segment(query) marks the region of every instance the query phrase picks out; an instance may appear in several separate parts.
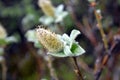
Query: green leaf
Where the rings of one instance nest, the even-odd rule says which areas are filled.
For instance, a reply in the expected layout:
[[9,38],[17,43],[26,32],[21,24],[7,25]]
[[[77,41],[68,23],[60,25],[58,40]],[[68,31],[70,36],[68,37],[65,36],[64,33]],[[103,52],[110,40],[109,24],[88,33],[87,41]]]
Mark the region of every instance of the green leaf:
[[7,43],[15,42],[19,41],[13,36],[12,36],[5,38],[5,39]]
[[73,29],[70,35],[71,42],[70,43],[70,47],[72,47],[73,43],[74,41],[75,43],[75,39],[80,33],[80,31],[74,29],[74,31]]
[[60,4],[62,5],[60,5],[55,9],[57,14],[58,13],[59,13],[63,11],[64,5]]
[[62,22],[64,18],[68,15],[68,12],[64,11],[62,12],[58,14],[57,15],[56,13],[57,17],[55,21],[55,23]]
[[0,46],[3,46],[7,44],[6,40],[4,39],[0,39]]
[[71,48],[71,52],[72,52],[74,56],[78,56],[86,52],[85,51],[82,47],[80,47],[78,43],[73,43]]
[[64,7],[65,6],[61,4],[61,5],[58,6],[55,10],[55,17],[56,15],[55,23],[62,22],[64,18],[68,15],[68,12],[67,11],[63,11]]
[[72,53],[69,46],[66,45],[64,49],[64,52],[66,56],[71,56],[72,54]]
[[63,34],[62,38],[65,42],[69,44],[71,42],[70,38],[67,34]]
[[31,30],[27,31],[27,33],[25,35],[27,39],[29,42],[33,42],[35,47],[37,48],[41,48],[40,42],[38,40],[35,33],[35,30]]
[[34,44],[35,47],[37,48],[41,48],[42,47],[39,41],[36,41]]
[[48,52],[47,54],[57,57],[67,57],[64,53],[63,51],[56,53],[52,53]]
[[72,46],[70,50],[74,53],[75,53],[78,47],[78,45],[74,44],[72,44]]
[[0,45],[3,46],[13,42],[17,42],[17,39],[13,36],[9,36],[11,37],[7,37],[4,39],[0,39]]
[[63,18],[68,15],[68,12],[67,11],[63,11],[61,14],[61,15]]
[[35,42],[37,39],[35,34],[35,30],[28,30],[25,35],[28,41],[33,42]]
[[39,21],[43,24],[45,25],[49,25],[54,22],[54,18],[52,17],[47,16],[44,16],[40,17]]
[[74,40],[80,33],[80,31],[74,29],[74,31],[73,29],[70,35],[71,40],[74,41]]

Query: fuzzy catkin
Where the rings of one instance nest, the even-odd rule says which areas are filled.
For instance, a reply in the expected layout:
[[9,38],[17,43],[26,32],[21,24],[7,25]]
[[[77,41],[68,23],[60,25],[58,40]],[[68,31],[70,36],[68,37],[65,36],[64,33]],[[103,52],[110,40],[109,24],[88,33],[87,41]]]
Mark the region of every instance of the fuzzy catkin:
[[50,31],[43,28],[40,28],[40,27],[36,29],[36,34],[38,39],[43,46],[50,52],[58,52],[62,50],[63,48],[63,42],[59,39],[55,33],[53,33]]
[[6,31],[2,25],[0,23],[0,39],[4,39],[7,35]]
[[53,6],[50,0],[39,0],[38,3],[38,4],[41,8],[44,13],[48,16],[55,17],[54,7]]

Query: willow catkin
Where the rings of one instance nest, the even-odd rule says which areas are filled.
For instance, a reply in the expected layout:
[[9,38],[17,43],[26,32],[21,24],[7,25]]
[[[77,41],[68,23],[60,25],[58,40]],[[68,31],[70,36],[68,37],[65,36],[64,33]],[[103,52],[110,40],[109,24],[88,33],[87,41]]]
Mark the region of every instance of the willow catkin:
[[7,35],[6,31],[2,25],[0,23],[0,39],[4,39]]
[[58,52],[62,50],[63,48],[63,42],[59,39],[55,33],[53,33],[50,31],[43,28],[40,28],[40,27],[36,29],[36,34],[38,39],[43,46],[50,52]]
[[38,4],[41,8],[44,13],[48,16],[55,17],[54,7],[53,6],[50,0],[39,0],[38,3]]

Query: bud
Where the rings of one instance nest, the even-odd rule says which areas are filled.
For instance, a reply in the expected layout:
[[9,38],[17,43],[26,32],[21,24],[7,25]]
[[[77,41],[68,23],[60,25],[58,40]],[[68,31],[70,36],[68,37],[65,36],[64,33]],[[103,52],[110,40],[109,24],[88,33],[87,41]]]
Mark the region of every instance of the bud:
[[101,10],[99,9],[97,9],[96,12],[98,16],[99,19],[102,19]]
[[99,9],[98,9],[95,11],[99,14],[101,14],[101,10]]
[[38,3],[38,4],[46,15],[48,16],[55,17],[54,8],[50,0],[39,0]]
[[7,35],[6,31],[2,25],[0,23],[0,39],[4,39]]
[[50,32],[50,31],[43,28],[40,28],[40,27],[36,29],[36,34],[38,39],[43,46],[50,52],[58,52],[62,50],[63,48],[63,43],[58,37],[55,33]]

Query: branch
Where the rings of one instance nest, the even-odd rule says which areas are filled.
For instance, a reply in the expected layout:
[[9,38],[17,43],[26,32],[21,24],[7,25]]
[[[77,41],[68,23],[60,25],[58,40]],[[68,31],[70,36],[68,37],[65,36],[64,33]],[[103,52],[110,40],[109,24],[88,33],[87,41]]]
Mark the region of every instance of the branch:
[[72,57],[73,61],[74,61],[75,67],[76,68],[75,71],[79,78],[77,79],[81,80],[85,80],[83,78],[80,70],[77,62],[77,57]]

